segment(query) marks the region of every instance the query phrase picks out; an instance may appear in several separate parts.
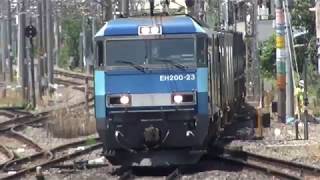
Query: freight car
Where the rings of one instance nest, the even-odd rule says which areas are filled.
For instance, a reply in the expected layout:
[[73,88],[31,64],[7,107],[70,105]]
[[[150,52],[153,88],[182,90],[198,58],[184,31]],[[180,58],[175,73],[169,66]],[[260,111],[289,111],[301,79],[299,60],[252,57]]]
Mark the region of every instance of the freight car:
[[97,52],[94,74],[95,112],[98,133],[104,145],[104,154],[109,161],[114,164],[128,166],[164,166],[196,163],[206,151],[208,147],[219,135],[225,124],[231,118],[234,111],[243,100],[245,89],[244,85],[245,49],[241,33],[227,32],[216,32],[209,30],[207,26],[186,15],[166,16],[134,17],[115,19],[105,24],[95,36]]

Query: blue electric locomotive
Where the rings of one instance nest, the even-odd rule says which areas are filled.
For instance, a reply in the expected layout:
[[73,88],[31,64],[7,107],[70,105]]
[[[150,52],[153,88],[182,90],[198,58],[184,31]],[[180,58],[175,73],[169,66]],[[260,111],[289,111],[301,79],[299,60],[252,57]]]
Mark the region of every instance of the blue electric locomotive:
[[[95,111],[98,133],[104,145],[104,154],[111,163],[116,164],[134,166],[163,166],[196,163],[205,152],[211,140],[217,136],[223,124],[223,114],[231,114],[234,106],[243,96],[243,81],[242,77],[244,66],[242,53],[237,54],[232,50],[234,42],[238,41],[233,37],[241,37],[241,35],[234,36],[233,33],[224,33],[212,32],[189,16],[153,16],[151,17],[140,17],[122,18],[110,21],[96,34],[96,43],[97,53],[94,74],[95,104]],[[238,38],[240,44],[243,38]]]

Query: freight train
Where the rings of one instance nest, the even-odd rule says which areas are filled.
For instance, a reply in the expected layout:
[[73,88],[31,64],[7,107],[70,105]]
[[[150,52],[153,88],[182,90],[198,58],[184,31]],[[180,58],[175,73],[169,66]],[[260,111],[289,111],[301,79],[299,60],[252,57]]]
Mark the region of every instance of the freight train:
[[204,24],[187,15],[177,16],[152,16],[121,18],[109,21],[102,27],[96,35],[96,59],[94,71],[95,113],[98,133],[103,143],[103,153],[112,164],[127,166],[164,166],[196,163],[206,151],[210,144],[218,138],[226,123],[231,119],[234,112],[243,101],[245,94],[245,49],[242,33],[219,31],[212,31]]

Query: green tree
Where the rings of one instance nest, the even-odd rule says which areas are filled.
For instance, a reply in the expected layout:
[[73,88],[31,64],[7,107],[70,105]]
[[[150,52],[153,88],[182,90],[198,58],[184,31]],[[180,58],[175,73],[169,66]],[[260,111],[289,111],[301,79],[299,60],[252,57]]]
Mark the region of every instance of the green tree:
[[[307,57],[311,58],[311,62],[315,62],[313,60],[316,56],[316,42],[315,21],[315,13],[310,11],[309,8],[313,7],[314,5],[315,4],[310,1],[302,0],[296,0],[294,5],[294,9],[292,11],[292,26],[297,29],[305,30],[309,33],[306,35],[307,43],[303,49],[297,50],[297,55],[298,61]],[[307,51],[305,51],[306,49],[307,47]]]
[[263,75],[267,77],[271,77],[275,75],[275,66],[276,56],[275,37],[276,37],[274,33],[269,39],[262,43],[262,44],[260,47],[260,56],[262,71]]
[[[292,19],[292,24],[293,28],[303,30],[305,30],[309,33],[306,35],[307,43],[303,46],[295,49],[297,57],[297,61],[298,69],[294,69],[301,74],[303,69],[303,64],[306,58],[310,58],[313,65],[317,64],[316,59],[316,49],[315,26],[315,17],[314,12],[309,11],[309,8],[313,6],[310,1],[302,0],[296,0],[293,10],[291,11]],[[276,57],[275,36],[272,36],[271,38],[264,42],[260,48],[261,69],[265,76],[274,76],[276,72],[275,61]]]
[[69,58],[73,56],[77,63],[79,59],[79,43],[81,28],[81,19],[72,17],[68,17],[64,19],[63,18],[62,25],[63,43],[63,47],[60,56],[61,60],[59,65],[63,67],[66,67],[69,63]]
[[295,0],[294,7],[292,11],[292,26],[298,29],[303,29],[307,30],[310,34],[315,34],[315,14],[308,9],[312,7],[312,3],[310,1],[304,0]]

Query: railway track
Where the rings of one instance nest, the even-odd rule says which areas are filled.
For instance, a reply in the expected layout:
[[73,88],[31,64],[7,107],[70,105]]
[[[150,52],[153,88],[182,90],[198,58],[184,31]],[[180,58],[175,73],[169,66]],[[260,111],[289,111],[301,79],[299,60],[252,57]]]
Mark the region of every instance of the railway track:
[[6,157],[6,160],[0,163],[0,169],[7,163],[15,159],[15,154],[5,146],[1,144],[0,145],[0,153]]
[[89,75],[87,75],[71,72],[60,70],[55,70],[55,74],[57,75],[55,78],[55,83],[64,85],[80,91],[85,92],[86,84],[86,80],[88,80],[88,91],[91,95],[92,93],[92,86],[93,76]]
[[13,118],[26,115],[29,115],[30,113],[26,111],[17,109],[18,108],[1,108],[0,111],[0,116],[4,116],[8,118]]
[[[151,176],[147,173],[151,173],[143,168],[138,170],[134,168],[128,168],[124,167],[119,169],[115,172],[114,172],[110,174],[114,176],[116,175],[120,176],[117,178],[120,180],[131,180],[135,179],[139,177],[148,177],[153,178],[151,177],[163,178],[166,180],[179,180],[182,178],[184,169],[179,167],[175,168],[159,168],[151,169],[153,176],[152,174]],[[154,174],[157,174],[157,176],[154,176]],[[155,171],[154,173],[152,172]]]
[[[99,142],[92,144],[81,150],[71,153],[67,153],[68,150],[76,146],[84,145],[87,142],[84,140],[62,145],[58,147],[48,150],[44,150],[36,143],[18,131],[26,126],[29,126],[42,123],[49,119],[52,111],[60,109],[59,108],[34,114],[12,108],[6,109],[0,109],[0,116],[4,116],[10,119],[0,123],[0,136],[4,136],[10,139],[14,139],[24,145],[24,147],[34,149],[36,153],[19,158],[5,146],[9,144],[7,144],[0,142],[0,153],[6,157],[5,161],[0,163],[0,168],[10,172],[8,176],[0,176],[0,179],[10,179],[20,177],[29,172],[34,172],[38,166],[45,168],[50,166],[79,156],[97,149],[103,146]],[[66,72],[57,73],[68,78],[63,79],[55,78],[56,81],[67,86],[71,86],[74,89],[85,91],[85,84],[79,82],[79,80],[85,82],[86,79],[93,79],[84,75],[78,74],[74,75]],[[69,106],[68,108],[75,108],[86,104],[86,102],[84,101]],[[92,107],[92,98],[89,98],[89,107]],[[74,78],[79,79],[74,81],[69,79]],[[88,90],[90,94],[90,87]]]
[[59,75],[60,75],[71,78],[86,80],[84,79],[89,78],[89,80],[93,80],[93,76],[91,75],[86,75],[79,73],[62,70],[56,69],[54,70],[54,74]]
[[313,178],[320,177],[320,168],[313,167],[308,165],[298,163],[290,161],[287,161],[270,157],[259,155],[252,153],[239,150],[225,149],[224,153],[218,156],[219,159],[233,163],[238,164],[269,174],[282,178],[289,179],[297,180],[301,180],[307,178]]
[[[3,168],[5,171],[9,171],[14,172],[9,175],[3,177],[0,179],[9,179],[18,178],[26,175],[35,171],[37,167],[48,168],[61,162],[73,159],[84,154],[91,152],[100,148],[102,148],[102,144],[98,140],[100,139],[95,138],[96,143],[87,145],[88,141],[86,140],[82,140],[62,145],[52,149],[45,151],[40,152],[27,157],[20,158],[9,162],[4,165]],[[80,146],[85,146],[85,148],[81,148],[81,150],[77,150],[71,153],[69,151],[70,149],[79,147]]]
[[33,114],[17,117],[0,123],[0,133],[2,133],[10,131],[13,128],[17,128],[15,127],[31,124],[38,123],[48,119],[49,117],[49,111],[40,113],[36,114]]

